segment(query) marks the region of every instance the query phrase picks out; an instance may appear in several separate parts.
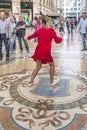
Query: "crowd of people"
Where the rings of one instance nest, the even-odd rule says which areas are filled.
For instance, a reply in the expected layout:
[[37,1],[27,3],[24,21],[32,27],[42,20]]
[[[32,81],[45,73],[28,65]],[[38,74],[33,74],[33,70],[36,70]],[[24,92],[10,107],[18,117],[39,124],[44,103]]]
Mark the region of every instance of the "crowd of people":
[[[3,58],[2,49],[2,44],[4,40],[4,43],[6,51],[6,60],[9,60],[9,56],[11,52],[12,54],[16,49],[16,38],[17,36],[20,52],[22,53],[23,51],[22,40],[25,46],[26,52],[29,52],[29,47],[28,42],[25,37],[26,35],[26,22],[24,21],[24,17],[20,16],[19,17],[18,21],[17,21],[15,16],[14,16],[13,12],[9,12],[9,14],[8,18],[5,17],[5,13],[3,12],[1,12],[0,15],[0,62]],[[78,22],[76,18],[70,18],[68,17],[65,19],[62,17],[54,19],[55,18],[50,18],[51,24],[50,22],[50,27],[51,27],[55,29],[60,31],[58,32],[65,33],[66,33],[65,26],[67,30],[68,35],[69,33],[73,33],[73,29],[76,28],[79,30],[82,35],[83,43],[83,49],[81,50],[86,50],[86,41],[87,37],[86,34],[87,30],[85,26],[87,26],[87,22],[86,13],[83,13],[81,18],[79,22],[78,29],[77,26]],[[35,17],[33,21],[31,22],[31,26],[34,27],[35,32],[39,30],[42,26],[42,20],[44,16],[40,17]],[[35,42],[37,43],[37,39],[35,36],[34,41]],[[45,17],[47,17],[46,15]]]
[[27,40],[25,39],[26,33],[26,24],[23,17],[21,16],[19,16],[19,20],[17,22],[16,18],[12,12],[9,12],[9,16],[7,19],[4,12],[1,12],[0,15],[0,62],[3,58],[2,51],[2,44],[4,40],[4,43],[6,51],[6,60],[9,60],[9,55],[11,52],[12,54],[14,50],[15,52],[16,46],[16,38],[17,36],[20,50],[21,53],[23,50],[22,43],[22,39],[23,41],[27,52],[29,52],[29,48]]

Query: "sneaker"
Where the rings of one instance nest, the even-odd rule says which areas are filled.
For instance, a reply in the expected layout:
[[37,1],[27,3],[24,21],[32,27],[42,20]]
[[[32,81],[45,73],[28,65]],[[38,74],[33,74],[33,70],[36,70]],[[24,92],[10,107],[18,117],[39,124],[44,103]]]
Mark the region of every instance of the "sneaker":
[[56,79],[56,81],[55,79],[53,83],[51,83],[51,87],[55,85],[59,82],[59,79]]
[[28,86],[29,87],[33,86],[35,84],[33,83],[29,83]]
[[6,61],[10,60],[9,59],[9,57],[6,57]]
[[81,49],[81,51],[85,51],[87,49],[82,48],[84,49]]

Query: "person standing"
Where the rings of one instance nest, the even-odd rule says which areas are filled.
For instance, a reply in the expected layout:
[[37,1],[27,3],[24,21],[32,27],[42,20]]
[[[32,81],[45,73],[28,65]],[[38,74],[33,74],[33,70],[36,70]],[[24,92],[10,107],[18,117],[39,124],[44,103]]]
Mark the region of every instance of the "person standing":
[[9,44],[8,43],[9,33],[10,29],[9,31],[9,24],[8,26],[6,19],[5,18],[5,14],[6,13],[2,12],[0,14],[0,62],[3,58],[2,51],[2,43],[4,40],[4,43],[6,51],[6,60],[9,60]]
[[61,17],[59,22],[60,26],[59,30],[60,32],[64,32],[65,34],[64,27],[64,19],[62,18]]
[[[40,17],[39,19],[38,16],[35,24],[35,31],[39,30],[41,27]],[[37,42],[37,38],[34,38],[34,42]]]
[[26,31],[26,25],[25,21],[24,21],[22,16],[19,16],[19,20],[16,25],[16,32],[18,39],[20,50],[21,53],[23,50],[22,43],[22,39],[25,45],[26,51],[29,52],[29,49],[27,40],[25,39]]
[[75,28],[77,28],[77,19],[75,18],[74,24],[75,22]]
[[55,19],[55,29],[58,29],[58,19]]
[[54,29],[49,27],[51,26],[51,23],[49,20],[49,19],[44,18],[43,20],[42,18],[42,27],[34,33],[26,38],[29,40],[36,37],[38,38],[38,43],[33,56],[32,57],[35,62],[36,60],[36,67],[33,72],[31,78],[29,82],[29,86],[31,86],[32,85],[34,80],[40,69],[42,65],[42,64],[46,64],[49,63],[50,67],[50,82],[51,88],[54,84],[54,82],[53,82],[55,67],[53,57],[52,58],[51,54],[52,40],[53,38],[56,43],[60,43],[62,42],[62,38],[56,35],[56,33]]
[[[11,11],[10,10],[9,15],[7,19],[8,24],[10,25],[10,18],[13,17],[14,18],[14,22],[16,25],[17,21],[16,18],[13,12]],[[13,48],[15,52],[16,49],[16,37],[14,41],[14,45]]]
[[66,21],[66,25],[68,33],[69,35],[70,31],[70,20],[67,16]]
[[71,33],[73,33],[73,28],[74,22],[74,18],[72,18],[70,22],[71,28]]
[[87,22],[86,13],[84,11],[82,14],[82,18],[80,20],[78,27],[78,32],[80,32],[82,36],[83,46],[82,50],[80,51],[82,51],[86,50],[86,46],[87,34]]
[[52,20],[52,26],[55,30],[55,21],[53,17]]
[[12,52],[13,54],[15,41],[16,35],[15,36],[16,31],[16,25],[14,19],[14,17],[12,15],[10,18],[10,26],[9,24],[11,32],[10,36],[11,36],[8,42],[9,44],[11,54]]

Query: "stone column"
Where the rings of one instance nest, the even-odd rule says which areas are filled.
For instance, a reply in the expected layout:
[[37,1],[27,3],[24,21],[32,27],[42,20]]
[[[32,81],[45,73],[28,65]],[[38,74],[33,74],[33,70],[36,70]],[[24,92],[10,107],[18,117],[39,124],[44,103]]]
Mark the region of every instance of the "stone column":
[[85,0],[85,4],[86,12],[87,14],[87,0]]
[[20,0],[12,0],[12,10],[16,17],[17,18],[18,18],[21,12],[20,9]]

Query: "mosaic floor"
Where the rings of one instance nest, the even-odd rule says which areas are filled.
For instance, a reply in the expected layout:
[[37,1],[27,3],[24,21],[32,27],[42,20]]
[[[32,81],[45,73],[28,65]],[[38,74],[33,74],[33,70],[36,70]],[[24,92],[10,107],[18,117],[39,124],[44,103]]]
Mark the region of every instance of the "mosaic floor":
[[30,58],[34,51],[36,44],[31,41],[29,43],[30,48],[30,52],[29,54],[24,51],[23,53],[19,53],[19,51],[18,46],[16,52],[17,53],[11,54],[10,60],[6,62],[4,59],[0,63],[0,130],[87,130],[87,51],[81,52],[82,45],[81,36],[74,31],[74,34],[70,35],[64,34],[63,37],[63,43],[60,45],[53,44],[52,54],[54,58],[56,67],[55,68],[56,70],[55,75],[55,79],[59,79],[58,83],[55,86],[53,90],[50,90],[49,83],[49,65],[43,65],[37,77],[36,77],[34,85],[30,87],[28,87],[29,80],[33,69],[34,69],[35,65],[34,61]]

